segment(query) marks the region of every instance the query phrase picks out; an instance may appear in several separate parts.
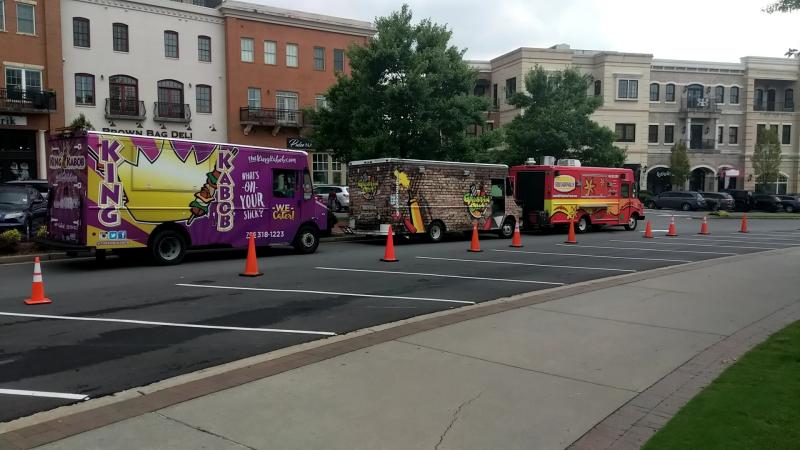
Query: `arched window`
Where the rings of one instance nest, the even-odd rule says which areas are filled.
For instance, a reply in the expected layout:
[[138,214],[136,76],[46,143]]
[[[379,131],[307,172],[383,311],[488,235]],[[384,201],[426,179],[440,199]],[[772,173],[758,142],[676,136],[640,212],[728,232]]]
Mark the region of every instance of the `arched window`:
[[764,109],[764,93],[763,89],[756,89],[755,91],[754,104],[754,110],[759,111],[763,111]]
[[776,94],[776,90],[774,89],[768,89],[766,95],[767,93],[766,105],[767,111],[773,111],[775,110]]
[[109,88],[110,92],[109,107],[110,112],[114,115],[137,116],[141,115],[139,110],[138,91],[138,80],[128,75],[114,75],[109,77]]
[[665,86],[665,101],[668,102],[675,102],[675,84],[670,83]]
[[597,96],[601,96],[602,94],[602,85],[600,80],[595,80],[594,85],[594,95]]
[[784,92],[784,111],[794,111],[793,89],[786,89]]
[[208,85],[195,85],[196,95],[196,106],[195,110],[199,113],[212,113],[212,104],[211,87]]
[[687,106],[690,108],[701,108],[704,104],[704,89],[702,85],[698,84],[692,84],[687,87]]
[[113,50],[119,52],[129,52],[129,43],[128,26],[123,23],[112,23],[113,45]]
[[715,103],[719,104],[723,104],[724,103],[725,95],[725,90],[724,86],[716,86],[715,89]]
[[739,104],[739,98],[740,88],[736,86],[734,86],[730,88],[730,104],[734,105]]
[[73,17],[73,44],[75,47],[90,48],[90,23],[89,19],[78,17]]
[[650,86],[650,101],[653,102],[658,102],[660,99],[660,85],[657,83],[651,83]]
[[184,105],[184,97],[183,84],[175,80],[162,80],[157,82],[158,88],[158,94],[157,111],[159,117],[168,118],[185,118]]

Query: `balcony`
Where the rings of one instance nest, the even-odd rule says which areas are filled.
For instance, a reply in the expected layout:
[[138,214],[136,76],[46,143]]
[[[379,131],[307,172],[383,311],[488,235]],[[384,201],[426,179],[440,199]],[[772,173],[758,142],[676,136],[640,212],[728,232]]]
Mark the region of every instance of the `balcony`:
[[57,107],[56,98],[56,93],[53,91],[31,90],[11,89],[0,89],[0,111],[5,112],[28,113],[43,113],[45,114],[55,112]]
[[242,107],[240,110],[240,124],[245,125],[244,134],[247,136],[254,126],[273,127],[273,135],[277,134],[281,127],[303,128],[303,118],[302,111],[290,109],[258,108],[252,107]]
[[191,121],[191,113],[189,105],[187,104],[164,102],[154,102],[154,116],[153,120],[157,122],[166,122],[187,123]]
[[680,112],[685,116],[703,118],[709,118],[718,116],[721,112],[720,106],[711,98],[689,98],[686,97],[682,98]]
[[132,100],[126,100],[110,98],[105,98],[105,115],[106,119],[126,120],[131,120],[140,121],[145,119],[146,113],[144,101]]
[[716,149],[716,143],[714,139],[692,139],[688,140],[682,139],[681,141],[686,147],[688,152],[693,153],[699,153],[710,154],[717,153],[719,149]]
[[779,102],[762,100],[760,102],[756,100],[753,106],[753,111],[760,112],[791,113],[795,111],[795,107],[794,102]]

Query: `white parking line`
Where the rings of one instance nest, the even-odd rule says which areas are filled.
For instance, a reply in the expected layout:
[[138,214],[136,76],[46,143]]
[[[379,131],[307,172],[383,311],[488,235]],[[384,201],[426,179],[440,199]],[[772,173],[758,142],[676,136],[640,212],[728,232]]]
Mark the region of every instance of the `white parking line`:
[[122,319],[66,316],[17,313],[0,312],[0,316],[20,317],[61,320],[84,321],[114,323],[120,323],[140,325],[186,328],[208,329],[232,331],[247,331],[277,333],[300,334],[335,336],[337,333],[330,332],[264,328],[233,327],[227,326],[220,326],[193,324],[186,324],[162,322]]
[[687,260],[665,259],[654,258],[636,257],[613,256],[599,255],[581,254],[567,253],[545,252],[530,251],[510,250],[494,249],[497,252],[532,254],[550,255],[563,256],[571,256],[595,258],[612,259],[639,260],[669,262],[687,263],[692,261]]
[[329,295],[336,296],[342,296],[364,298],[371,298],[394,299],[436,302],[466,304],[475,304],[475,302],[443,299],[415,297],[381,295],[373,294],[350,293],[307,290],[279,289],[229,286],[190,284],[177,284],[177,286],[216,289],[239,290],[252,291],[275,292],[302,294]]
[[718,240],[726,240],[732,242],[751,242],[756,244],[761,243],[776,245],[792,245],[793,242],[800,246],[800,240],[796,239],[781,239],[777,238],[775,239],[763,237],[755,237],[753,238],[741,236],[713,235],[707,236],[697,235],[697,239]]
[[[737,253],[723,252],[701,251],[678,250],[666,249],[658,249],[642,247],[623,247],[601,246],[597,246],[580,244],[581,248],[609,249],[618,250],[628,250],[645,251],[658,252],[681,253],[704,254],[708,254],[730,256],[737,255]],[[557,246],[574,247],[572,244],[556,244]],[[639,241],[620,241],[623,242],[630,242],[643,243]]]
[[321,267],[316,267],[316,269],[322,270],[358,272],[402,275],[423,276],[464,279],[479,280],[505,282],[527,283],[534,284],[542,284],[560,286],[565,284],[563,283],[538,281],[512,279],[481,277],[439,274],[410,272],[390,271],[377,270],[355,269],[341,268]]
[[0,389],[0,395],[14,395],[25,396],[42,397],[84,401],[89,399],[89,396],[78,394],[61,393],[55,392],[39,391],[27,390],[5,389]]
[[[653,241],[655,240],[649,240],[645,242],[640,241],[620,240],[609,240],[609,242],[632,243],[663,245],[678,245],[689,246],[706,247],[725,248],[744,249],[767,250],[777,249],[774,247],[762,247],[738,246],[727,245],[705,244],[694,243],[692,239],[688,239],[675,237],[670,237],[663,240]],[[689,240],[691,242],[680,242]]]
[[626,269],[599,268],[595,267],[570,266],[528,263],[517,262],[495,261],[479,260],[467,259],[449,258],[433,257],[417,256],[418,259],[437,260],[461,262],[481,263],[488,264],[518,265],[525,266],[546,267],[585,270],[607,271],[620,272],[636,272],[636,270]]
[[679,241],[702,242],[709,242],[713,244],[713,243],[718,242],[741,244],[765,245],[772,246],[792,246],[792,244],[781,242],[769,242],[749,240],[738,240],[727,238],[719,238],[708,236],[699,236],[697,237],[669,237],[668,241]]
[[[789,237],[784,235],[778,236],[768,234],[756,233],[749,233],[745,234],[737,232],[726,236],[726,238],[746,239],[767,240],[792,241],[796,242],[800,242],[800,234],[796,237]],[[755,236],[755,238],[751,238],[750,236]]]

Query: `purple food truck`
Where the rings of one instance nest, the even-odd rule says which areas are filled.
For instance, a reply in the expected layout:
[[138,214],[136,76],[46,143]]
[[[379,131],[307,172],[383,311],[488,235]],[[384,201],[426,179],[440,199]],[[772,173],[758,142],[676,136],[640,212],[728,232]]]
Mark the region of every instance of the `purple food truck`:
[[328,229],[327,208],[313,196],[307,152],[122,134],[65,130],[49,136],[48,179],[50,185],[48,243],[76,250],[95,250],[100,257],[108,250],[146,249],[157,264],[180,264],[188,247],[223,246],[245,248],[250,234],[254,234],[257,245],[291,244],[301,253],[313,253],[318,246],[320,234]]

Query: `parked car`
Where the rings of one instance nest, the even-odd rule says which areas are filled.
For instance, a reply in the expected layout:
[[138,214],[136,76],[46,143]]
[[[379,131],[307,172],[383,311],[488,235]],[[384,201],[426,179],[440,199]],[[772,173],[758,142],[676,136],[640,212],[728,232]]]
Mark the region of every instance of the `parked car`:
[[47,200],[50,186],[47,180],[31,179],[33,180],[20,180],[10,181],[3,183],[3,185],[16,186],[26,186],[31,187],[37,190],[42,195],[45,200]]
[[783,205],[785,211],[789,213],[800,212],[800,197],[791,195],[777,195]]
[[314,188],[314,194],[322,197],[332,211],[341,211],[349,207],[349,194],[347,186],[337,186],[321,185]]
[[41,225],[45,223],[47,214],[47,203],[42,196],[36,189],[26,186],[13,186],[5,185],[0,187],[0,231],[4,231],[10,229],[16,229],[20,231],[25,239],[30,239],[35,226]]
[[730,194],[723,192],[699,192],[707,202],[707,208],[712,211],[723,210],[732,211],[735,207],[735,200]]
[[667,191],[661,193],[656,196],[652,197],[647,206],[650,208],[662,209],[660,208],[679,209],[685,211],[702,209],[706,209],[708,205],[704,197],[699,192],[693,191]]
[[771,194],[757,194],[753,196],[753,209],[772,212],[778,212],[783,210],[783,204],[781,200],[777,195]]
[[735,210],[740,211],[750,211],[753,207],[753,192],[746,190],[724,190],[723,192],[730,194],[734,198],[735,204]]

